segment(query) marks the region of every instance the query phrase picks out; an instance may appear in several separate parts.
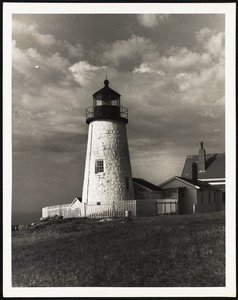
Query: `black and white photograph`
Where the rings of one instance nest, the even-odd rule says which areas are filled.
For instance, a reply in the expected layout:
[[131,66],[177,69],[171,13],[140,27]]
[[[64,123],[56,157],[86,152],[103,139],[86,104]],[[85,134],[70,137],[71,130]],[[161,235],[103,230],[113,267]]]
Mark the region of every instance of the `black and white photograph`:
[[5,252],[5,294],[20,297],[29,295],[62,297],[68,293],[64,288],[73,288],[72,296],[148,297],[171,296],[235,296],[235,289],[235,91],[235,3],[174,4],[173,8],[167,4],[99,4],[19,3],[15,7],[5,2],[4,29],[6,45],[4,52],[6,60],[4,81],[5,133],[7,161],[5,168],[9,184],[4,186],[4,218],[6,243],[10,250]]

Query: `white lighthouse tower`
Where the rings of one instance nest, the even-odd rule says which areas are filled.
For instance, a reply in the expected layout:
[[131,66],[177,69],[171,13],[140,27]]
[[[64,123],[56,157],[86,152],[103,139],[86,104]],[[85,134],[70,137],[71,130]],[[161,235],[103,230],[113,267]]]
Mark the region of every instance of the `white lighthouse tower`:
[[109,86],[109,82],[106,78],[103,88],[93,94],[93,106],[86,109],[86,122],[89,126],[84,178],[82,197],[82,203],[85,205],[97,205],[110,204],[119,201],[134,199],[134,192],[131,168],[127,138],[126,125],[128,122],[128,112],[127,108],[120,106],[120,94],[113,90]]

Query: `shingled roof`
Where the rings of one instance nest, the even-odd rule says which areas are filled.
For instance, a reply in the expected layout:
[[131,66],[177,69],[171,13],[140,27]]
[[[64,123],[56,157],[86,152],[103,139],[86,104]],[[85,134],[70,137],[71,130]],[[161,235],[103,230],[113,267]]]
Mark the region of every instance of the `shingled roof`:
[[[223,178],[225,178],[225,153],[219,153],[215,154],[207,154],[206,157],[206,171],[204,172],[198,172],[198,179]],[[198,163],[199,159],[199,155],[188,155],[185,162],[181,177],[186,178],[192,178],[192,163],[194,162]]]
[[133,178],[133,182],[138,184],[152,191],[161,191],[163,190],[159,187],[141,178]]

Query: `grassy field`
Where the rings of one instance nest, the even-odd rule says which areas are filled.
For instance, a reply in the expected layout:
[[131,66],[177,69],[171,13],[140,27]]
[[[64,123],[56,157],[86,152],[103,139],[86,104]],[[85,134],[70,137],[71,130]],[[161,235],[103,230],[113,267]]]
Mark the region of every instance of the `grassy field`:
[[213,287],[225,285],[225,246],[224,213],[164,216],[141,218],[135,218],[128,222],[123,219],[117,219],[103,222],[98,220],[82,219],[70,219],[49,221],[31,226],[26,229],[13,232],[12,237],[12,279],[14,287],[134,287]]

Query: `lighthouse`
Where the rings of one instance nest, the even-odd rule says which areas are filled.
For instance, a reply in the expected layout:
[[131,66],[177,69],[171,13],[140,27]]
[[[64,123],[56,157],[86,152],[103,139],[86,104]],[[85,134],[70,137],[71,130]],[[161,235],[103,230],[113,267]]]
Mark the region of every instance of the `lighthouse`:
[[128,109],[121,105],[121,95],[109,87],[109,82],[106,78],[103,88],[93,94],[93,106],[86,108],[86,123],[89,125],[84,177],[82,196],[82,203],[85,205],[104,205],[115,203],[121,201],[134,199],[134,191],[128,145],[126,126],[128,122]]

